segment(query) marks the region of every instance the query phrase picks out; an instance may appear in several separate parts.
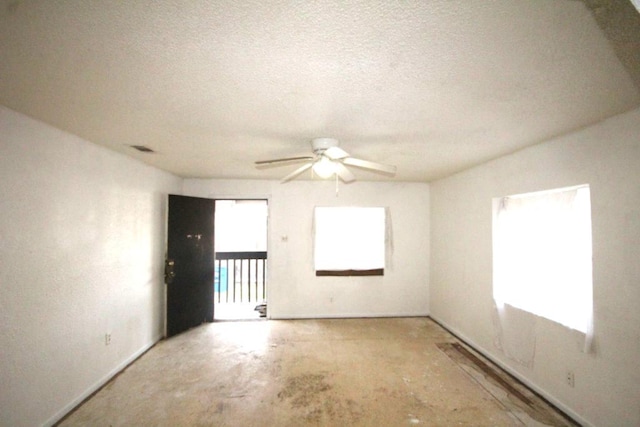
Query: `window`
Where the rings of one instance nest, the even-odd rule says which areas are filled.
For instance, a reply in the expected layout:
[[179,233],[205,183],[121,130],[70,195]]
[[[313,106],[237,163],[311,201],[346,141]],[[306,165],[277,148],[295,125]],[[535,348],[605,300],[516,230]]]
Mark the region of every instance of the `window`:
[[315,227],[314,250],[314,265],[317,275],[383,275],[385,263],[385,208],[379,207],[365,208],[343,207],[315,207],[314,218]]
[[499,307],[505,303],[586,333],[591,329],[592,309],[592,257],[590,191],[587,185],[576,187],[511,196],[494,199],[494,238],[493,245],[494,259],[493,296]]

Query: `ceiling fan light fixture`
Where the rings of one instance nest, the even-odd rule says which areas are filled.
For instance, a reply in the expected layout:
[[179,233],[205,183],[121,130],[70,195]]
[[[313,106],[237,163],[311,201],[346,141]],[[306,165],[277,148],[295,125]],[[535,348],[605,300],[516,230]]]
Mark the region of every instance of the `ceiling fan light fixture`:
[[328,179],[336,173],[336,167],[333,161],[324,156],[323,155],[320,159],[313,164],[313,170],[315,174],[324,179]]
[[311,140],[312,150],[316,153],[321,153],[330,148],[339,146],[339,141],[334,138],[322,137],[319,138],[315,138]]
[[334,176],[336,177],[336,186],[339,179],[346,183],[350,183],[356,180],[355,176],[346,166],[352,166],[378,173],[386,174],[391,176],[395,175],[396,170],[395,166],[388,165],[351,157],[349,153],[339,147],[339,141],[334,138],[323,137],[311,139],[311,147],[313,152],[313,156],[303,156],[273,159],[269,160],[255,161],[256,167],[275,166],[301,162],[306,163],[284,177],[281,181],[282,183],[287,182],[299,176],[305,171],[311,169],[313,176],[317,176],[323,179],[328,179]]

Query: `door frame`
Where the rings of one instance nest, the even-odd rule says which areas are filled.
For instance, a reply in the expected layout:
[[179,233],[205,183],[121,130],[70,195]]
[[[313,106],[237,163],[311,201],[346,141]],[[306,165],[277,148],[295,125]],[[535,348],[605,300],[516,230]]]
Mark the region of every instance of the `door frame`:
[[[265,292],[264,296],[267,301],[269,300],[269,296],[270,270],[271,265],[269,253],[269,248],[271,247],[270,240],[271,232],[270,234],[271,196],[253,196],[249,197],[245,196],[241,197],[225,196],[223,197],[214,197],[215,202],[222,201],[263,201],[267,203],[266,246],[266,250],[267,256],[265,266],[266,270],[265,281]],[[216,321],[215,314],[214,310],[214,321]],[[267,313],[267,321],[269,318],[268,311]],[[214,300],[214,308],[216,303]],[[215,219],[214,221],[214,228],[215,226]]]
[[[272,245],[271,218],[272,212],[272,198],[271,194],[258,194],[244,195],[224,194],[218,195],[214,194],[200,195],[195,195],[175,194],[178,195],[184,195],[188,197],[195,197],[204,198],[216,201],[219,200],[267,200],[267,253],[270,253]],[[163,265],[164,270],[164,260],[166,260],[168,255],[168,225],[169,203],[169,197],[167,197],[165,207],[166,217],[164,222],[165,230],[164,234],[165,238],[165,249]],[[168,286],[164,281],[163,275],[164,292],[163,311],[164,309],[163,318],[164,318],[163,333],[164,338],[167,338],[167,308]],[[271,283],[272,257],[267,254],[267,275],[266,279],[267,283]],[[265,294],[270,306],[273,307],[271,291],[267,285]],[[271,318],[268,310],[266,320]],[[215,232],[215,216],[214,218],[214,234]],[[215,320],[215,307],[214,309],[214,322]],[[215,243],[214,245],[214,254],[215,252]]]

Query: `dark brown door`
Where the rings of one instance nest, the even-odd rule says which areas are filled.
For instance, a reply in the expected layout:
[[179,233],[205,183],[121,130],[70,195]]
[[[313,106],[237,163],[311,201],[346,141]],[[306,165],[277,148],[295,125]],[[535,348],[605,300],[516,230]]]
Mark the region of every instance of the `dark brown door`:
[[169,195],[167,264],[173,263],[167,282],[167,338],[206,322],[212,322],[214,318],[213,307],[214,259],[214,223],[215,201],[210,199],[173,195]]

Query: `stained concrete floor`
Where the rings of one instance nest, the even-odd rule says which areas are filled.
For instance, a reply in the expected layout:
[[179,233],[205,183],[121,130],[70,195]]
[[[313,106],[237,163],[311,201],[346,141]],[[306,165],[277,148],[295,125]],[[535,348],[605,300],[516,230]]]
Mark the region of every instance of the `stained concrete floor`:
[[204,325],[158,344],[62,421],[61,426],[403,426],[409,425],[452,426],[574,425],[527,390],[458,344],[457,340],[428,318],[395,318],[391,319],[364,319],[219,322]]

